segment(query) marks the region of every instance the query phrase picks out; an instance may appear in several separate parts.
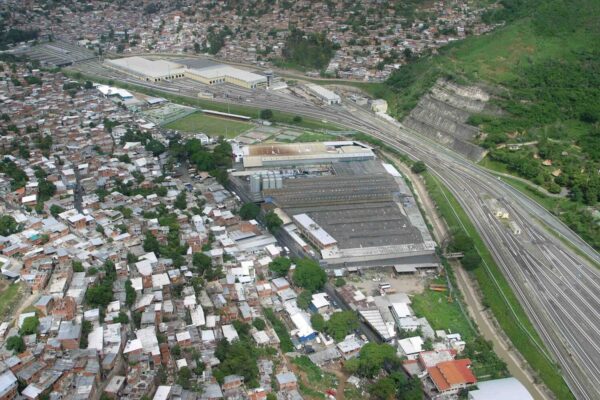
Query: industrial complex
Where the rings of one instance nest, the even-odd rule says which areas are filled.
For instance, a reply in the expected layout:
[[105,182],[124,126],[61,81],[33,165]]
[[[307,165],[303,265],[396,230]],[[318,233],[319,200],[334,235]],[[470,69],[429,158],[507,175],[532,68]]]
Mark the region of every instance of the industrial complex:
[[184,77],[198,81],[204,84],[211,85],[222,83],[230,83],[242,87],[250,89],[261,88],[266,88],[268,83],[268,77],[227,65],[210,63],[206,66],[195,68],[187,65],[164,60],[152,60],[141,57],[135,56],[124,58],[106,60],[105,64],[110,67],[114,68],[145,81],[154,82],[158,82],[166,80],[171,80]]
[[370,147],[355,141],[283,144],[279,143],[252,145],[242,147],[241,171],[232,172],[232,183],[243,198],[249,201],[264,202],[267,207],[273,207],[284,223],[285,232],[292,246],[315,254],[319,253],[322,265],[329,268],[394,267],[400,272],[413,272],[420,268],[437,268],[435,245],[412,195],[400,173],[391,165],[378,160]]

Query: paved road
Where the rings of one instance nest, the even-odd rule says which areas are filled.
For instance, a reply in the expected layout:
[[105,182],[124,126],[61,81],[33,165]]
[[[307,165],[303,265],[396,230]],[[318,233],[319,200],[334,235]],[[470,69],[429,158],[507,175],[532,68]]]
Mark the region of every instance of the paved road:
[[[590,246],[548,211],[525,195],[497,178],[487,171],[429,139],[395,122],[390,122],[360,108],[318,105],[307,99],[288,94],[266,91],[248,92],[243,89],[210,87],[215,91],[215,101],[236,103],[279,110],[336,123],[349,129],[362,131],[382,140],[388,145],[426,163],[433,174],[452,192],[473,222],[537,330],[544,343],[539,343],[530,337],[531,342],[540,354],[557,362],[564,377],[577,399],[600,399],[600,297],[596,294],[600,281],[600,272],[547,231],[547,226],[564,240],[600,265],[600,255]],[[145,84],[151,87],[194,98],[202,87],[193,81],[183,80],[169,83]],[[495,218],[489,199],[494,199],[505,209],[522,230],[517,236],[502,222]],[[141,81],[112,71],[107,71],[100,66],[89,63],[83,67],[85,72],[137,83]],[[522,335],[531,336],[524,327]]]

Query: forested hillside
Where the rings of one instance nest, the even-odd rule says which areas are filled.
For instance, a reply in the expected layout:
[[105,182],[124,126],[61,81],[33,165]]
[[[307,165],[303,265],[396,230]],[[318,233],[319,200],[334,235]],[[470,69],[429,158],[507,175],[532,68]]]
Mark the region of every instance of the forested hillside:
[[398,70],[386,83],[385,93],[391,104],[392,112],[400,118],[406,115],[440,76],[457,82],[482,85],[494,96],[492,103],[504,111],[500,115],[484,114],[471,116],[469,123],[482,127],[483,134],[477,140],[478,144],[488,149],[489,153],[483,164],[491,168],[525,178],[556,195],[550,198],[534,190],[532,194],[537,197],[594,246],[600,249],[600,219],[598,209],[600,191],[600,0],[501,0],[501,8],[489,12],[483,17],[489,21],[505,21],[505,25],[489,35],[474,37],[441,49],[439,54],[427,56]]

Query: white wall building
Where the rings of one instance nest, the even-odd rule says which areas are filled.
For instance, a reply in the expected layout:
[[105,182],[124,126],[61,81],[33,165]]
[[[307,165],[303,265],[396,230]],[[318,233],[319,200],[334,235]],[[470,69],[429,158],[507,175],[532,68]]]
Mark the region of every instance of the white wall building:
[[331,105],[336,104],[340,104],[341,100],[340,96],[330,90],[318,85],[314,84],[306,84],[306,89],[312,94],[327,104]]

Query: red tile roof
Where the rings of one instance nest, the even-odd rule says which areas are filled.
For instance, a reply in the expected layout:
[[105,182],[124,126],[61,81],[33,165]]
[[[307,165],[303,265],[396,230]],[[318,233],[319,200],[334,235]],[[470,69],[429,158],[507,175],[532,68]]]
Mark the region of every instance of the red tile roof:
[[471,364],[471,360],[467,359],[461,359],[438,363],[435,367],[427,368],[430,377],[437,389],[441,392],[449,390],[456,386],[473,384],[477,382],[477,380],[471,371],[469,367]]

